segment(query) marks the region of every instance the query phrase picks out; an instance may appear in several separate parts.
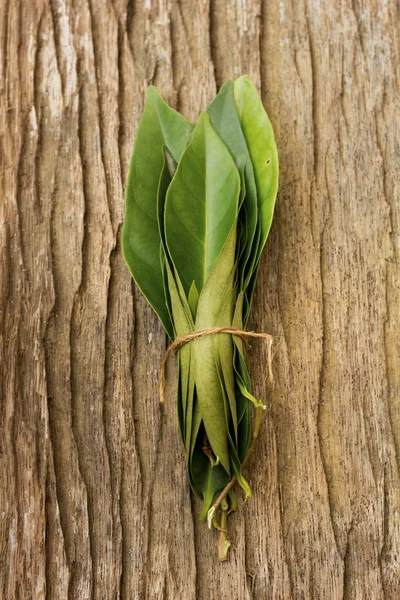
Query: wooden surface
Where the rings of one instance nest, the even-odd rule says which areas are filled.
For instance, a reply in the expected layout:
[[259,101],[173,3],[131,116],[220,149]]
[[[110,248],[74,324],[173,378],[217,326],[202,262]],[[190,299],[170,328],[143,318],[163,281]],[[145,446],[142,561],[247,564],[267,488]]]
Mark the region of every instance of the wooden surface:
[[[198,0],[136,0],[0,0],[0,202],[1,466],[0,594],[2,600],[283,599],[398,599],[400,595],[400,244],[399,157],[400,106],[398,89],[399,15],[395,0]],[[147,84],[154,83],[169,102],[194,120],[225,79],[245,73],[258,85],[276,132],[281,164],[281,182],[275,219],[264,255],[250,327],[278,336],[274,360],[275,388],[266,383],[266,354],[261,342],[252,343],[249,360],[256,395],[267,400],[268,411],[256,457],[246,471],[255,495],[231,520],[232,550],[229,563],[218,564],[215,558],[215,535],[198,522],[199,503],[189,492],[174,403],[174,366],[170,364],[169,397],[164,409],[157,402],[157,372],[167,342],[161,326],[133,284],[121,256],[120,237],[128,162]]]

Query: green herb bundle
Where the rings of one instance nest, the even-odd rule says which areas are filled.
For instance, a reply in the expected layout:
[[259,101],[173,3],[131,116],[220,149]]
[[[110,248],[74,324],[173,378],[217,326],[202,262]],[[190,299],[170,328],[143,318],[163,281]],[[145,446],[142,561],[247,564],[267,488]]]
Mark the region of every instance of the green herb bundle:
[[[181,338],[194,331],[225,327],[242,330],[246,327],[261,255],[271,224],[278,184],[278,156],[272,127],[256,90],[247,77],[243,76],[235,81],[226,81],[216,97],[194,125],[168,106],[160,97],[155,87],[148,87],[144,109],[138,128],[133,150],[126,193],[125,217],[122,234],[123,253],[134,280],[159,317],[170,339]],[[252,492],[241,471],[253,439],[257,435],[264,406],[251,393],[243,341],[239,335],[219,333],[197,338],[180,348],[178,355],[179,374],[177,399],[180,430],[186,451],[190,486],[203,502],[200,519],[207,520],[221,531],[218,544],[220,559],[225,559],[229,545],[226,533],[226,515],[237,507],[233,484],[236,480],[248,498]],[[251,433],[251,405],[256,407],[255,427]]]

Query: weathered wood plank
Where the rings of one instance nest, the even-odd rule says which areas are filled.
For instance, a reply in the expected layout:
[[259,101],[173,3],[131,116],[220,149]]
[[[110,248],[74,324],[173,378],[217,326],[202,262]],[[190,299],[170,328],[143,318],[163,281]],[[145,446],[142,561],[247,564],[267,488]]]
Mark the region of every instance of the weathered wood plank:
[[[0,6],[0,166],[1,170],[0,235],[1,434],[0,441],[0,597],[6,599],[136,599],[296,598],[397,599],[400,594],[400,375],[400,210],[398,177],[400,110],[398,83],[398,9],[394,0],[343,0],[336,2],[187,1],[73,0],[3,1]],[[174,365],[169,365],[169,400],[162,409],[157,400],[157,373],[167,343],[160,324],[131,281],[119,248],[124,188],[131,149],[147,85],[153,82],[169,102],[194,120],[224,80],[247,72],[259,89],[276,131],[281,165],[281,182],[275,220],[263,259],[250,326],[277,335],[273,388],[266,380],[266,355],[262,344],[252,343],[249,359],[256,394],[267,399],[268,409],[258,452],[247,472],[255,494],[231,519],[232,550],[228,564],[215,561],[215,536],[197,521],[199,503],[189,493],[174,404]]]

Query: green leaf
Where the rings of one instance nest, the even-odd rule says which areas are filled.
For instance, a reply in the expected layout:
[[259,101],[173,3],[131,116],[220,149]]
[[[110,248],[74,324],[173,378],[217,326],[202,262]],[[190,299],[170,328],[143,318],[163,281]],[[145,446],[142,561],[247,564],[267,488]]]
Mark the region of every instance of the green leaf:
[[[238,426],[238,454],[240,461],[243,461],[248,449],[250,444],[251,434],[251,412],[249,404],[245,399],[243,399],[244,405],[244,410]],[[239,399],[238,404],[239,406]]]
[[216,131],[224,142],[232,155],[238,168],[243,174],[244,184],[242,188],[244,194],[242,207],[238,217],[243,227],[243,247],[239,250],[240,258],[239,269],[241,290],[247,285],[247,280],[250,276],[246,277],[247,271],[250,271],[255,259],[252,255],[253,242],[258,225],[257,191],[253,168],[245,136],[242,130],[235,101],[233,81],[225,81],[218,94],[207,109],[212,124]]
[[[191,471],[191,467],[192,459],[198,440],[199,431],[201,427],[202,423],[202,419],[199,404],[197,398],[197,394],[194,389],[192,407],[191,424],[191,428],[189,431],[187,428],[186,443],[186,450],[188,455],[189,469],[189,474]],[[199,489],[196,493],[201,497],[201,492]]]
[[[229,404],[229,418],[226,426],[232,426],[235,441],[237,444],[237,427],[238,423],[235,390],[235,381],[234,372],[232,368],[234,345],[232,335],[220,334],[214,337],[213,344],[214,357],[220,372],[221,384],[228,400]],[[226,286],[226,296],[221,306],[215,325],[218,327],[231,326],[235,303],[236,293],[236,288],[234,284],[235,268],[231,273],[231,277]]]
[[[190,344],[184,346],[180,349],[178,358],[179,378],[177,396],[179,423],[184,443],[186,444],[185,436],[187,428],[187,413],[191,415],[192,407],[187,405],[193,402],[193,393],[189,393],[190,387],[191,357],[192,349]],[[168,261],[164,261],[167,274],[169,292],[174,323],[174,330],[177,336],[181,337],[193,331],[193,322],[188,312],[187,308],[182,301],[178,288]]]
[[249,80],[247,76],[242,76],[234,82],[234,97],[240,123],[246,142],[254,172],[257,191],[257,199],[260,227],[260,239],[258,245],[256,265],[266,241],[272,221],[278,185],[279,170],[277,149],[272,126],[255,87]]
[[193,280],[192,284],[189,291],[188,298],[188,300],[189,306],[194,320],[196,317],[197,308],[199,296],[195,281]]
[[163,145],[163,163],[160,175],[159,183],[157,191],[157,220],[159,235],[159,242],[162,258],[164,258],[164,253],[168,259],[165,237],[164,218],[166,195],[173,176],[176,170],[176,164],[167,147]]
[[163,323],[171,340],[174,336],[175,330],[173,324],[173,320],[171,302],[168,284],[168,276],[166,266],[166,261],[168,261],[168,255],[166,252],[166,248],[164,230],[164,210],[166,193],[174,172],[174,161],[167,148],[163,145],[163,165],[160,177],[157,193],[157,220],[160,239],[160,248],[159,246],[161,268],[162,272],[165,303],[169,318],[169,323]]
[[172,326],[165,302],[162,265],[160,250],[161,242],[157,219],[157,201],[160,178],[164,164],[163,145],[167,146],[174,160],[178,162],[192,132],[194,126],[178,113],[169,107],[161,98],[155,88],[151,86],[147,89],[145,106],[138,128],[131,160],[126,194],[125,213],[122,235],[122,247],[124,256],[132,275],[140,289],[160,318],[169,336],[173,335]]
[[199,294],[204,286],[226,241],[228,235],[236,219],[240,188],[240,177],[234,162],[228,150],[212,127],[207,114],[203,113],[200,117],[190,142],[182,156],[176,172],[168,189],[165,210],[165,227],[167,246],[174,265],[181,278],[184,289],[187,295],[194,279]]
[[[241,387],[238,382],[239,378],[245,387],[246,391],[250,392],[250,382],[244,356],[244,342],[240,337],[234,336],[235,348],[233,360],[233,366],[235,374],[235,389],[237,409],[238,427],[238,455],[241,462],[246,454],[250,443],[251,431],[251,406],[246,396],[242,394]],[[241,292],[237,297],[232,326],[237,329],[243,329],[243,318],[244,292]]]
[[[220,382],[217,365],[214,358],[215,336],[206,336],[192,342],[192,347],[197,395],[201,413],[204,422],[206,433],[214,454],[220,458],[221,463],[227,472],[230,473],[230,465],[228,447],[228,436],[223,393]],[[218,321],[222,306],[226,298],[226,294],[231,285],[235,261],[236,226],[233,226],[226,243],[206,284],[200,295],[195,324],[195,329],[201,329],[221,325]],[[231,336],[221,334],[220,337],[232,343]],[[230,325],[232,316],[227,324]]]

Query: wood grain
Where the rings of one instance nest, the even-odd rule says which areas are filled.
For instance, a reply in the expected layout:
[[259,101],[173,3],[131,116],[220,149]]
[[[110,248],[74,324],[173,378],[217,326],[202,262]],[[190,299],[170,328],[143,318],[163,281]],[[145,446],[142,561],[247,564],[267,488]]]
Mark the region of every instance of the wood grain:
[[[398,169],[400,156],[399,17],[396,0],[262,0],[143,0],[3,0],[0,4],[0,242],[1,427],[0,446],[0,597],[5,600],[278,599],[396,599],[400,597],[400,213]],[[198,522],[199,502],[190,495],[175,411],[173,363],[169,365],[168,402],[161,408],[157,396],[157,371],[167,343],[160,324],[132,282],[121,255],[120,234],[129,157],[147,86],[153,82],[172,105],[194,120],[224,80],[247,72],[259,89],[275,129],[281,162],[281,182],[275,219],[263,259],[250,327],[277,335],[274,363],[275,387],[266,382],[266,352],[261,343],[252,342],[249,360],[256,395],[266,399],[268,410],[258,451],[247,471],[255,495],[231,518],[231,561],[219,565],[215,558],[215,535]]]

